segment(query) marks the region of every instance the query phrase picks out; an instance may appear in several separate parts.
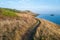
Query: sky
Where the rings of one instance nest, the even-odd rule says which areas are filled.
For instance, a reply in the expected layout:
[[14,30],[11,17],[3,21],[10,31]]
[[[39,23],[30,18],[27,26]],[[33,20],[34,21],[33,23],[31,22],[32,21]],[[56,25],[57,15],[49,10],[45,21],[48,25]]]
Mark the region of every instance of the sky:
[[43,11],[41,12],[46,11],[53,11],[60,10],[60,0],[0,0],[0,7],[7,8],[11,8],[21,10],[25,10],[38,11]]

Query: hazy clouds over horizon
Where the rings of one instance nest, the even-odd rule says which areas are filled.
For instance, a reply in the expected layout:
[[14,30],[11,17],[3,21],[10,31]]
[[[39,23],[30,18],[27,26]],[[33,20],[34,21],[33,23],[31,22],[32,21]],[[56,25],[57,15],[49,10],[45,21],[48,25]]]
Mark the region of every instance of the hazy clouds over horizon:
[[60,10],[60,0],[0,0],[0,7],[11,8],[22,10],[28,10],[37,11],[35,10],[40,11],[53,11]]

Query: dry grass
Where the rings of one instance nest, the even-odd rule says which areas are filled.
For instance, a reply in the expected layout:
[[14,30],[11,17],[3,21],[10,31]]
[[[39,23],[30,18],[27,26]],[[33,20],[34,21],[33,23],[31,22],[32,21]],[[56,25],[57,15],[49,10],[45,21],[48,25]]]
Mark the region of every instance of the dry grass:
[[41,19],[40,18],[41,23],[37,30],[36,29],[36,33],[34,39],[35,40],[60,40],[60,29],[59,31],[60,27],[60,26],[57,25],[51,22]]
[[[0,16],[0,40],[60,40],[60,26],[57,25],[51,22],[47,21],[43,19],[39,19],[40,22],[42,23],[39,25],[38,26],[35,26],[37,22],[37,20],[36,20],[37,18],[36,18],[30,14],[26,14],[26,13],[24,13],[22,14],[21,12],[20,14],[16,13],[16,15],[18,15],[19,17],[16,18],[9,18],[9,17],[5,17],[3,16],[2,17]],[[32,37],[33,39],[30,39]],[[36,27],[36,28],[35,28]],[[35,28],[35,29],[34,29]],[[34,29],[34,30],[33,29]],[[33,30],[33,31],[32,30]],[[33,33],[34,32],[34,33]],[[32,35],[32,36],[31,35]],[[33,36],[34,35],[34,36]],[[31,36],[31,37],[30,36]]]
[[13,19],[11,19],[7,20],[9,19],[2,20],[4,19],[0,20],[0,40],[22,40],[22,36],[26,33],[27,29],[28,31],[31,26],[32,25],[36,23],[36,19],[33,17],[31,17],[27,15],[25,15],[29,17],[26,17],[21,16],[19,20]]

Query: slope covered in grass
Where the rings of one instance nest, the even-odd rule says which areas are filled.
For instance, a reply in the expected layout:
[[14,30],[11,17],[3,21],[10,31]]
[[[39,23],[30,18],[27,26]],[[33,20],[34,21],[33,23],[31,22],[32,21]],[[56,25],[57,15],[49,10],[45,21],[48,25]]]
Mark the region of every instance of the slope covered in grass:
[[20,12],[20,13],[13,11],[12,11],[9,9],[0,9],[0,16],[7,17],[5,16],[9,17],[13,17],[11,16],[15,17],[16,15],[19,16],[20,19],[19,20],[15,19],[10,19],[2,20],[4,19],[0,20],[0,40],[60,40],[60,26],[57,25],[49,21],[43,19],[39,19],[35,18],[32,14],[29,14],[32,12],[27,11],[29,12],[24,11],[26,12]]
[[0,18],[3,17],[15,17],[19,16],[15,14],[17,14],[21,15],[22,14],[28,14],[33,16],[37,16],[39,14],[34,14],[34,13],[28,10],[24,11],[16,10],[16,9],[4,8],[0,8]]
[[5,8],[0,8],[0,16],[2,16],[13,17],[17,16],[15,11],[11,9]]

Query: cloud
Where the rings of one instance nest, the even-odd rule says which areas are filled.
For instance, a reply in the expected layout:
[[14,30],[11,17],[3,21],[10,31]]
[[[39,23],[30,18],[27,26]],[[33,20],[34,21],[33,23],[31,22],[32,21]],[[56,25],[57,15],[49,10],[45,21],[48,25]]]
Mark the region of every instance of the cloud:
[[1,2],[0,2],[1,5],[5,3]]
[[[60,9],[60,6],[58,7],[59,6],[49,5],[44,4],[46,5],[42,4],[36,4],[35,1],[29,0],[7,0],[9,1],[0,2],[1,5],[0,6],[1,6],[5,5],[3,6],[8,7],[19,9],[28,10],[39,10],[43,11],[48,10],[56,10]],[[31,3],[31,1],[32,1],[32,2]]]
[[22,1],[32,1],[30,0],[19,0]]

